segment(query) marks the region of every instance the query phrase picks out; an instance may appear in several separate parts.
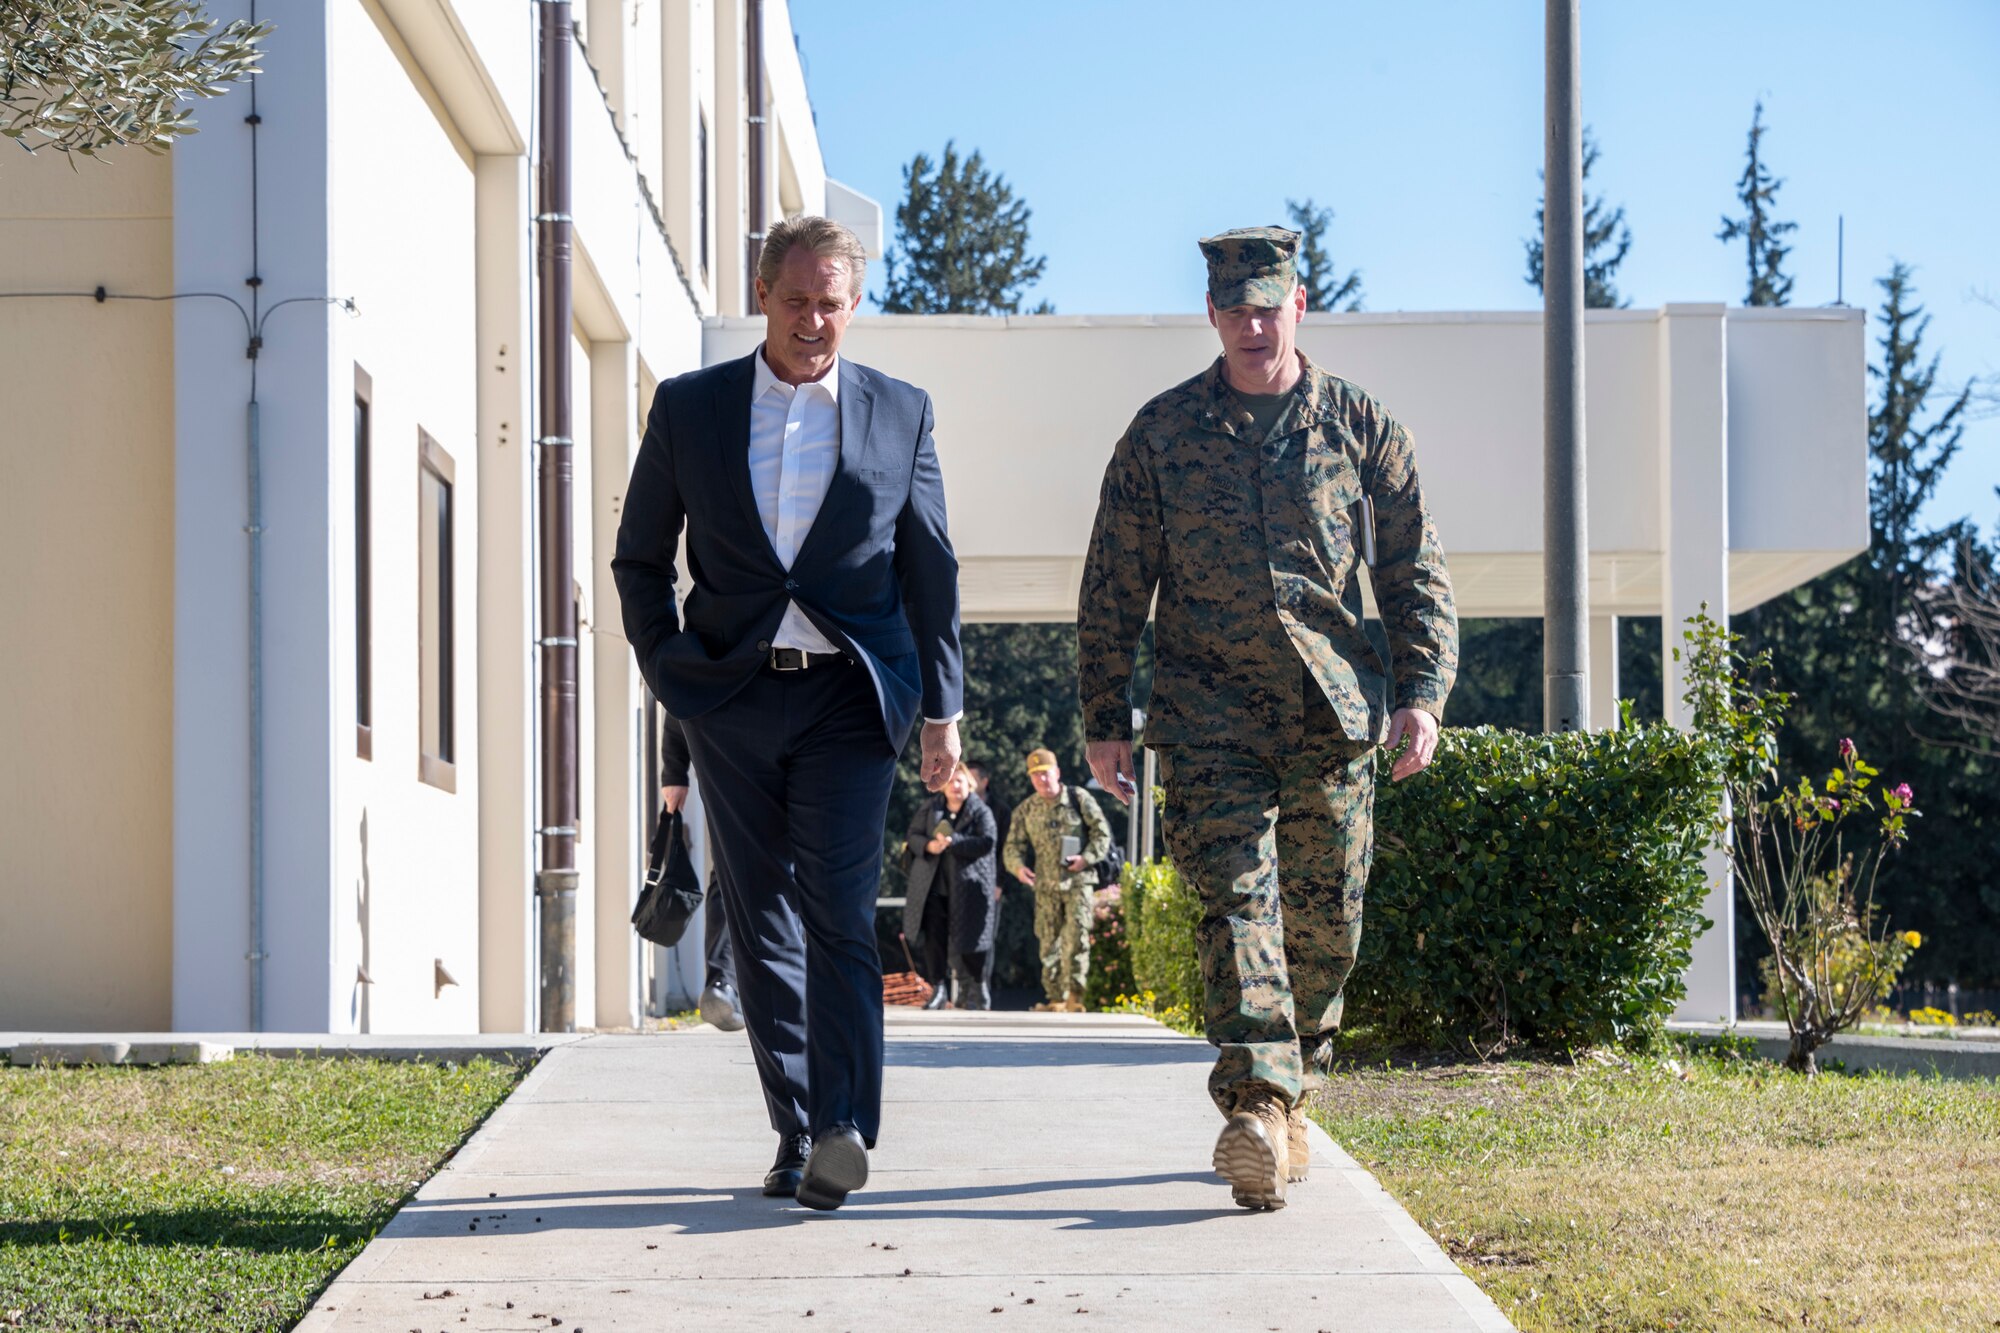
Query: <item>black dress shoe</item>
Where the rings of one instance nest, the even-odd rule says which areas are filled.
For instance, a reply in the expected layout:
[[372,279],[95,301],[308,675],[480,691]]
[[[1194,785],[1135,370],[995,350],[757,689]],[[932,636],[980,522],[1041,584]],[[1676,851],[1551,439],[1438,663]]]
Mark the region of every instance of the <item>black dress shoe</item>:
[[773,1166],[764,1179],[762,1194],[772,1197],[792,1197],[797,1193],[812,1147],[810,1135],[798,1134],[782,1138],[777,1156]]
[[703,1021],[719,1030],[729,1032],[741,1031],[745,1027],[735,989],[728,982],[717,982],[706,987],[699,1000],[698,1011]]
[[868,1174],[867,1150],[861,1137],[853,1128],[842,1126],[832,1130],[814,1143],[796,1192],[798,1204],[818,1210],[833,1210],[842,1205],[849,1193],[865,1185]]

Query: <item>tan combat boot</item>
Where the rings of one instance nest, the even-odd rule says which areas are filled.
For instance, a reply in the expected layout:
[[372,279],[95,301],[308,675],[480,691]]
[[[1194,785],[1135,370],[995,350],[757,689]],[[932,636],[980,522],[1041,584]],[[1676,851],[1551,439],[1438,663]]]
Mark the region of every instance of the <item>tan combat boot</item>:
[[1307,1179],[1309,1170],[1310,1142],[1306,1118],[1300,1107],[1294,1104],[1287,1112],[1288,1165],[1288,1179],[1290,1183],[1298,1183]]
[[1235,1113],[1229,1117],[1214,1147],[1213,1167],[1231,1186],[1235,1203],[1252,1210],[1275,1210],[1284,1207],[1290,1154],[1286,1107],[1281,1098],[1261,1087],[1240,1095]]
[[1081,992],[1070,992],[1062,1004],[1062,1011],[1069,1013],[1083,1013],[1088,1011]]

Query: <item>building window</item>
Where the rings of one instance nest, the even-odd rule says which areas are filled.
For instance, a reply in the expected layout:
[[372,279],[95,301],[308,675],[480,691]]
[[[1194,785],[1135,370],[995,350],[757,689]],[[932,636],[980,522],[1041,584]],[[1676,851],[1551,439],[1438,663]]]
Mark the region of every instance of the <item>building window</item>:
[[420,780],[448,791],[455,791],[455,753],[453,499],[455,469],[450,457],[427,432],[419,429],[419,552]]
[[698,242],[700,271],[704,285],[707,285],[710,266],[710,238],[709,132],[705,112],[698,109],[697,156],[698,201]]
[[355,368],[354,417],[354,619],[357,753],[362,759],[372,759],[372,637],[371,526],[372,492],[371,484],[372,378],[358,364]]

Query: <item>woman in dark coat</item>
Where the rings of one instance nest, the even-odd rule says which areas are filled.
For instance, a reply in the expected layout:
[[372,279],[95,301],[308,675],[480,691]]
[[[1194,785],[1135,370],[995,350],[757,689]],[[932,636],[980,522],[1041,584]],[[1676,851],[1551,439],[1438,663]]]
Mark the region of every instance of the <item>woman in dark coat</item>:
[[[960,1009],[990,1009],[990,967],[998,916],[999,892],[996,883],[996,827],[993,813],[975,792],[975,780],[962,763],[942,793],[925,799],[913,817],[906,838],[911,857],[904,927],[922,947],[926,977],[944,994],[945,960],[949,954]],[[951,832],[942,838],[934,833],[947,820]],[[943,1007],[943,1001],[934,995],[932,1007]]]

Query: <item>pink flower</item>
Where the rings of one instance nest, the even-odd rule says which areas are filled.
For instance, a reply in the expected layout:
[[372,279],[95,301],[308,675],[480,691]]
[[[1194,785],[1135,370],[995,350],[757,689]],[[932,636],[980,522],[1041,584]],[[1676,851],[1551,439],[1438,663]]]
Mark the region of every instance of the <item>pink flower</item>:
[[1830,812],[1837,813],[1842,808],[1839,800],[1831,798],[1827,798],[1824,802],[1825,809]]
[[1843,760],[1853,758],[1856,752],[1856,748],[1851,738],[1843,738],[1839,741],[1838,748],[1839,755]]
[[1902,783],[1895,788],[1893,793],[1905,807],[1913,803],[1913,792],[1908,783]]

